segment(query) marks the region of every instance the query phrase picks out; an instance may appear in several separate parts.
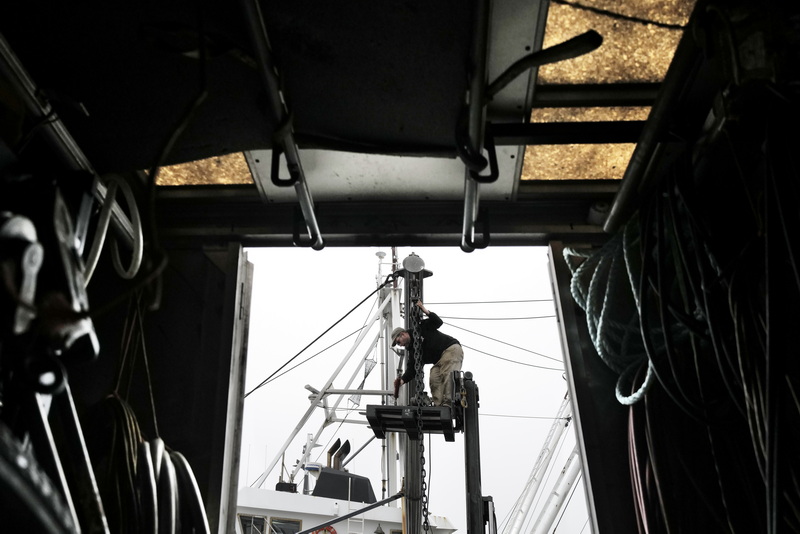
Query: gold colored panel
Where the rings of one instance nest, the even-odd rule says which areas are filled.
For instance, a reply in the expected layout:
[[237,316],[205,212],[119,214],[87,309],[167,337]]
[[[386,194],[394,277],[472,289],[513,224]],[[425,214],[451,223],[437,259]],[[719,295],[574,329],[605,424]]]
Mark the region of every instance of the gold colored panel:
[[550,5],[544,41],[544,48],[557,44],[591,29],[597,30],[603,37],[603,44],[597,50],[575,59],[544,66],[539,69],[539,84],[570,84],[636,82],[657,82],[663,80],[681,35],[694,5],[694,0],[639,0],[635,2],[620,2],[616,0],[581,0],[577,2],[562,0],[553,0]]
[[[543,145],[526,147],[521,178],[523,180],[565,180],[588,179],[621,179],[627,166],[635,145],[631,143],[609,144]],[[643,121],[647,119],[650,107],[609,107],[607,108],[545,108],[532,110],[531,123],[580,122],[621,121]]]
[[566,145],[543,145],[526,147],[521,180],[528,180],[621,179],[635,147],[633,143],[624,144]]
[[234,153],[232,154],[161,168],[157,177],[157,185],[162,186],[189,185],[219,185],[254,184],[250,173],[249,168],[242,153]]
[[650,111],[650,107],[595,107],[591,108],[544,108],[534,109],[531,115],[530,123],[582,122],[621,121],[643,121],[647,119]]

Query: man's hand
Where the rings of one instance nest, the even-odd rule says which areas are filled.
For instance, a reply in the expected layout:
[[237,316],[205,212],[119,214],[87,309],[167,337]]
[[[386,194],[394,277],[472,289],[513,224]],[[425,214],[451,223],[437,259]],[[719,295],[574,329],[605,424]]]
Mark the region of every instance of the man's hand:
[[421,300],[417,300],[416,303],[416,304],[426,316],[427,314],[428,316],[429,312],[422,302]]
[[399,389],[402,384],[403,383],[401,378],[399,377],[395,379],[394,384],[394,396],[396,399],[399,395]]

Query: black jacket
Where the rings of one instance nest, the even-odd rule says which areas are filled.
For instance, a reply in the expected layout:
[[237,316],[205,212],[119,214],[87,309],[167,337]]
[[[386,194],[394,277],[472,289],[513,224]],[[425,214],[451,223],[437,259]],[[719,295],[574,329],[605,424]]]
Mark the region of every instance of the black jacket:
[[[428,317],[420,322],[420,334],[422,338],[422,364],[434,364],[438,362],[445,349],[455,344],[459,344],[458,340],[450,336],[440,332],[438,329],[443,323],[437,314],[429,312]],[[416,375],[416,371],[414,363],[414,359],[413,334],[412,337],[412,342],[406,349],[409,355],[406,372],[402,376],[402,380],[406,383],[410,382]]]

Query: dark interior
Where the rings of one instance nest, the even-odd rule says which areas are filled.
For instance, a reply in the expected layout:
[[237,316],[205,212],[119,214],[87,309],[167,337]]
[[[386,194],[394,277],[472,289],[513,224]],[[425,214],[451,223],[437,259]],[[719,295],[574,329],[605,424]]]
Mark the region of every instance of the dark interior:
[[[105,455],[112,421],[102,402],[111,391],[125,392],[147,440],[157,436],[191,463],[212,532],[233,528],[238,457],[224,454],[237,440],[237,414],[241,413],[240,375],[245,362],[249,271],[241,251],[247,246],[460,246],[466,253],[481,247],[518,245],[550,247],[593,532],[784,532],[800,530],[798,362],[793,336],[799,318],[797,121],[800,11],[784,2],[697,2],[662,81],[574,85],[540,83],[536,55],[504,89],[490,90],[514,62],[542,50],[549,7],[567,5],[624,20],[615,2],[479,1],[304,1],[56,3],[33,0],[0,6],[0,229],[0,261],[4,265],[2,303],[2,419],[17,442],[45,440],[47,422],[32,402],[44,370],[65,368],[101,494],[112,470]],[[83,264],[72,238],[86,222],[91,237],[113,179],[126,183],[142,214],[142,267],[129,281],[118,277],[108,253],[102,256],[88,290],[74,281]],[[521,177],[524,146],[636,143],[621,181],[592,175],[578,180],[528,180]],[[315,200],[301,164],[312,152],[408,157],[422,169],[393,184],[378,178],[354,200],[348,196],[352,169],[327,171],[329,192]],[[243,152],[255,177],[249,184],[161,186],[157,180],[162,167]],[[554,107],[651,106],[647,121],[531,123],[531,109]],[[131,207],[120,201],[109,225],[125,265],[135,247]],[[20,259],[40,241],[45,257],[30,299],[22,290],[27,271]],[[452,184],[425,168],[445,162],[461,174]],[[112,529],[126,520],[124,508],[103,502]],[[75,514],[85,530],[100,513],[82,503]],[[259,159],[282,165],[266,180],[254,170]],[[21,524],[52,519],[35,503]],[[31,221],[38,234],[6,224],[15,215]],[[57,470],[41,449],[33,454],[52,479]],[[150,367],[133,358],[139,338],[147,348]],[[589,34],[563,56],[596,46]],[[149,415],[153,403],[159,407],[158,432]],[[75,464],[72,450],[60,452],[63,464]],[[441,196],[422,192],[442,181]],[[487,176],[498,154],[499,178]],[[288,192],[288,199],[274,196],[271,186]]]

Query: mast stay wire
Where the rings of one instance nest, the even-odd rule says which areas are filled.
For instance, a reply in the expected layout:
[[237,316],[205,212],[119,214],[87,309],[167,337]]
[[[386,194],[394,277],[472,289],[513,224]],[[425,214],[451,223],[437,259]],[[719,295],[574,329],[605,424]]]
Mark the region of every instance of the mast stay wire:
[[522,362],[517,361],[495,355],[475,348],[461,343],[462,347],[464,347],[476,352],[498,359],[512,363],[520,365],[542,369],[546,370],[559,371],[563,372],[565,370],[562,368],[553,368]]
[[[369,327],[370,325],[366,324],[366,319],[365,323],[359,328],[350,333],[310,356],[304,360],[283,372],[268,379],[264,386],[296,369],[316,357],[356,334]],[[375,307],[376,303],[375,302],[368,313],[368,317],[371,315],[372,311]]]
[[543,302],[553,302],[552,297],[547,299],[536,299],[514,300],[483,301],[469,301],[447,302],[432,302],[428,305],[456,305],[489,304],[497,304],[520,303]]
[[559,363],[563,363],[562,361],[556,358],[528,349],[488,336],[479,333],[453,324],[451,323],[445,322],[443,323],[447,325],[460,330],[500,343],[539,356],[555,361]]
[[501,320],[526,320],[539,319],[554,318],[557,316],[553,315],[532,316],[518,317],[462,317],[444,316],[440,316],[440,318],[445,319],[470,320],[492,321]]
[[392,273],[387,276],[385,281],[374,290],[372,291],[357,304],[329,327],[277,369],[268,377],[244,395],[246,399],[250,394],[264,386],[271,379],[285,367],[297,358],[306,350],[341,322],[371,297],[396,278],[396,273]]
[[368,327],[370,325],[365,325],[361,327],[343,337],[302,361],[281,373],[268,378],[264,386],[296,369],[311,360],[356,334]]

